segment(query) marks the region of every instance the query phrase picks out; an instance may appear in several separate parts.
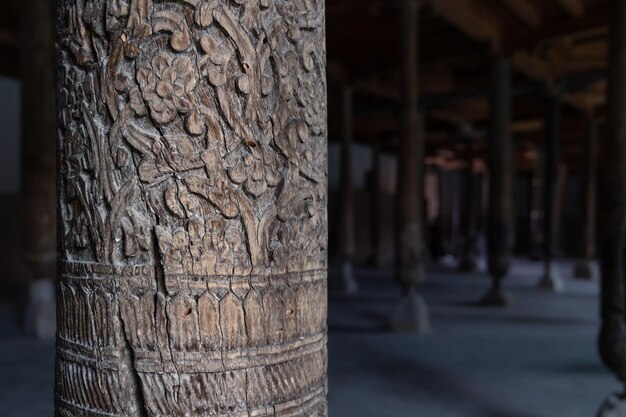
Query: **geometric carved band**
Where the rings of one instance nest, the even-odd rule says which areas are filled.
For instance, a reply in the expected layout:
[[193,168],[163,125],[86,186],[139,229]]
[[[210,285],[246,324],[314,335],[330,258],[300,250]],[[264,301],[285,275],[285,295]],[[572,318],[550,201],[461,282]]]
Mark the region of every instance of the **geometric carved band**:
[[[327,416],[326,403],[326,390],[323,386],[300,398],[282,403],[269,407],[261,407],[256,409],[234,413],[231,412],[205,415],[212,417],[316,417]],[[127,417],[127,414],[112,414],[104,411],[98,410],[87,409],[57,397],[57,407],[60,417]]]
[[[327,342],[325,331],[315,335],[301,338],[278,345],[273,345],[244,349],[235,349],[228,351],[175,351],[171,353],[171,357],[176,365],[175,369],[183,373],[229,371],[257,366],[266,366],[290,360],[294,358],[322,350]],[[57,353],[59,357],[68,361],[81,363],[93,369],[119,371],[121,361],[117,351],[109,349],[99,350],[94,355],[94,350],[59,337],[57,344]],[[134,352],[136,371],[141,372],[152,372],[156,369],[163,369],[167,367],[162,361],[162,355],[156,351],[138,350]]]
[[[325,388],[326,350],[316,352],[278,364],[224,372],[202,373],[138,373],[145,410],[150,417],[164,417],[185,409],[185,416],[217,416],[320,416],[325,415]],[[57,404],[61,410],[60,416],[92,417],[131,416],[133,404],[127,400],[128,375],[124,372],[100,371],[86,368],[79,364],[67,362],[61,359],[58,363]]]
[[[268,366],[287,361],[316,352],[323,350],[327,342],[325,331],[315,335],[301,338],[278,345],[271,345],[245,349],[237,349],[226,351],[181,351],[171,353],[178,372],[185,373],[197,373],[231,371],[259,366]],[[135,351],[135,366],[138,372],[152,372],[156,369],[166,368],[159,353],[154,351]]]
[[[168,292],[175,292],[180,288],[199,290],[212,290],[219,291],[252,287],[259,288],[269,285],[296,285],[300,283],[315,282],[326,278],[326,269],[312,269],[303,271],[296,271],[288,273],[262,273],[256,270],[254,274],[219,274],[203,275],[181,274],[166,274],[164,278]],[[113,290],[123,282],[131,288],[154,288],[155,282],[155,265],[116,266],[98,263],[63,261],[60,265],[60,276],[66,281],[81,281],[88,285],[106,288]]]
[[[57,404],[61,416],[91,417],[134,416],[139,396],[148,416],[186,415],[191,416],[325,416],[326,322],[326,271],[319,270],[288,274],[235,276],[165,276],[166,294],[158,290],[153,266],[115,267],[100,264],[66,262],[62,268],[59,295],[64,307],[59,316],[57,354]],[[132,392],[131,386],[139,386],[140,393]]]

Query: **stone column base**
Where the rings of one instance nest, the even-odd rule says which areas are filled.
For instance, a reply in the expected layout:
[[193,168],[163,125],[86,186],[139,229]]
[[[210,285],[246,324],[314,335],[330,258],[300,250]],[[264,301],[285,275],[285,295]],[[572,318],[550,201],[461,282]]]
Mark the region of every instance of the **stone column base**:
[[597,414],[597,417],[626,417],[626,397],[616,394],[614,394],[605,400]]
[[53,280],[49,279],[40,279],[32,282],[29,286],[29,298],[25,316],[25,330],[28,335],[44,340],[54,339],[56,332],[56,312],[55,289]]
[[341,266],[340,287],[340,291],[348,295],[352,295],[356,294],[359,290],[359,286],[354,277],[353,272],[353,267],[351,262],[343,262]]
[[544,274],[538,283],[538,287],[545,290],[555,292],[561,292],[564,288],[564,284],[559,272],[557,265],[553,262],[549,262],[545,268]]
[[427,305],[421,296],[413,290],[401,298],[392,315],[390,322],[390,329],[397,332],[406,332],[427,333],[431,331],[429,312]]

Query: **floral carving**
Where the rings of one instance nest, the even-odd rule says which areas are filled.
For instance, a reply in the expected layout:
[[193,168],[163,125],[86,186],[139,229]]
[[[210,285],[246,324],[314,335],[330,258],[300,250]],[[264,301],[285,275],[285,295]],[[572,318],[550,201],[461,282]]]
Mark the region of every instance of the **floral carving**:
[[213,86],[218,87],[224,85],[227,80],[227,65],[231,57],[234,52],[232,48],[226,41],[215,35],[212,34],[203,36],[200,40],[200,45],[205,54],[199,61],[199,65],[203,75],[205,75]]
[[259,197],[266,191],[268,187],[274,187],[278,185],[282,178],[278,169],[281,164],[277,157],[273,153],[250,152],[245,152],[242,157],[237,160],[233,166],[228,169],[228,176],[235,184],[243,184],[244,190],[255,197]]
[[[323,33],[318,31],[323,4],[316,0],[307,6],[283,0],[162,0],[114,0],[108,9],[99,10],[96,2],[68,4],[69,31],[61,43],[78,64],[61,69],[69,87],[62,90],[62,124],[70,152],[66,162],[77,182],[67,185],[75,197],[65,211],[69,229],[83,230],[75,246],[85,246],[88,238],[100,258],[123,262],[149,250],[151,232],[145,229],[155,212],[171,235],[171,241],[182,271],[196,271],[204,261],[212,271],[227,259],[240,258],[239,265],[287,270],[301,264],[320,265],[326,261],[321,231],[325,226],[321,211],[325,183],[324,146],[326,107],[322,98],[325,84]],[[107,45],[109,54],[100,75],[93,71],[93,58],[84,58],[102,44],[93,40],[107,38],[115,41]],[[219,245],[202,241],[217,217],[224,220]],[[140,202],[138,192],[120,197],[133,177],[148,196]],[[115,204],[131,204],[133,211],[116,211]],[[236,246],[246,255],[235,255],[230,247]],[[178,250],[178,246],[193,245],[193,250]],[[96,200],[97,210],[90,209],[90,200]],[[105,136],[109,146],[97,145]],[[102,11],[105,21],[93,17]],[[96,99],[100,90],[104,101]],[[113,228],[101,234],[100,229]]]
[[140,68],[137,72],[137,80],[141,89],[143,99],[147,102],[152,117],[156,123],[162,125],[172,122],[176,117],[178,113],[186,114],[194,108],[195,100],[194,90],[197,82],[197,72],[189,57],[183,56],[173,57],[169,54],[161,52],[153,57],[149,64]]

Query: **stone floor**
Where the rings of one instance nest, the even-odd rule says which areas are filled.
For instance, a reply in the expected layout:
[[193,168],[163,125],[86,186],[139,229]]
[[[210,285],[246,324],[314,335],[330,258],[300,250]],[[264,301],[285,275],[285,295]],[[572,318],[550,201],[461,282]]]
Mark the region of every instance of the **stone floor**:
[[[427,335],[393,334],[385,330],[386,319],[392,310],[398,294],[389,273],[357,269],[356,274],[363,290],[356,296],[347,298],[331,291],[329,330],[330,361],[329,366],[330,381],[329,398],[331,417],[430,416],[441,417],[592,417],[602,401],[609,393],[620,389],[619,383],[601,366],[594,347],[597,328],[597,284],[568,280],[565,292],[557,295],[538,291],[534,285],[540,274],[540,265],[517,260],[506,284],[514,298],[514,304],[506,310],[476,307],[473,303],[483,292],[489,281],[484,274],[465,275],[441,268],[430,272],[421,290],[431,309],[433,332]],[[5,292],[0,299],[0,417],[52,417],[53,343],[34,341],[24,337],[15,325],[15,312]],[[571,264],[565,263],[560,266],[564,277],[571,275]]]

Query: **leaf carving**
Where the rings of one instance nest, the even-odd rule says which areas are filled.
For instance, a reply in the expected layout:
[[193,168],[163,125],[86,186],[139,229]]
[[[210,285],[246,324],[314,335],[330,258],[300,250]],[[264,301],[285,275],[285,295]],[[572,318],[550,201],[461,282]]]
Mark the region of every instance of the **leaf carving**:
[[153,13],[152,20],[152,27],[155,32],[160,32],[164,31],[172,34],[170,41],[170,45],[175,51],[180,52],[187,50],[191,45],[191,41],[190,32],[185,21],[181,15],[171,10],[160,10]]

